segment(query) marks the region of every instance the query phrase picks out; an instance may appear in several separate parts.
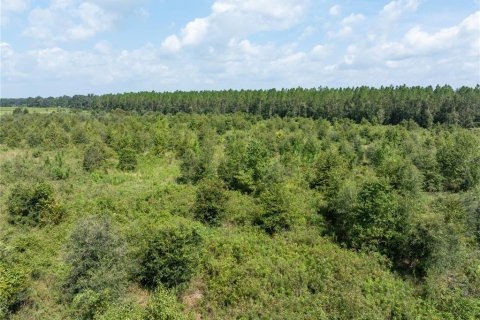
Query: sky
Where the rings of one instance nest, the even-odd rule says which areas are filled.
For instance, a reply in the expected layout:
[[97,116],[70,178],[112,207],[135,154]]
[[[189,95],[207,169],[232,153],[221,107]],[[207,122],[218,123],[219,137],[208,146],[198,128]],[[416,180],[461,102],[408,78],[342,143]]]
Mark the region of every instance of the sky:
[[480,83],[480,0],[396,0],[390,1],[368,0],[91,0],[1,0],[0,75],[0,97],[56,96],[80,94],[150,91],[245,89],[307,87],[386,86],[391,85],[426,86],[431,85],[474,86]]

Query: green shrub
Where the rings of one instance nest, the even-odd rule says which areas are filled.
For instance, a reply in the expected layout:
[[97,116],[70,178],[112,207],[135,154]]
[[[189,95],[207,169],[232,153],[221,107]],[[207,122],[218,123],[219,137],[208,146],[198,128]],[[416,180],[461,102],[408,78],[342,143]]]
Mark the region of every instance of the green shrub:
[[406,222],[406,218],[399,214],[397,201],[389,186],[384,182],[373,179],[364,181],[358,188],[350,182],[346,183],[341,189],[331,205],[331,207],[334,212],[334,224],[338,234],[350,247],[378,250],[383,253],[391,253],[390,250],[396,247],[398,239],[401,238],[402,228]]
[[8,266],[0,261],[0,318],[6,319],[9,313],[16,310],[27,298],[27,292],[28,286],[26,273],[16,267]]
[[227,199],[222,181],[215,178],[208,178],[201,181],[196,192],[196,199],[193,208],[195,219],[204,223],[211,225],[219,225],[225,211],[225,206]]
[[160,287],[156,290],[152,299],[145,310],[142,320],[187,320],[188,318],[183,312],[183,306],[178,302],[174,292],[165,289]]
[[24,224],[34,226],[48,224],[55,224],[60,222],[64,214],[64,209],[59,205],[54,197],[52,186],[46,183],[40,183],[35,185],[23,185],[19,184],[14,187],[9,197],[8,205],[9,221],[15,224]]
[[107,154],[104,146],[100,143],[95,143],[88,146],[84,153],[83,162],[83,168],[87,171],[93,171],[102,167],[106,162],[107,158]]
[[77,317],[84,319],[91,319],[95,313],[100,312],[110,302],[120,295],[126,287],[128,268],[125,257],[126,250],[122,240],[113,229],[108,218],[104,216],[92,216],[79,221],[75,227],[68,243],[66,261],[69,267],[69,272],[63,285],[66,299],[70,302]]
[[136,153],[138,152],[133,149],[129,148],[124,148],[120,150],[119,155],[119,160],[118,167],[120,170],[127,171],[133,171],[136,169],[137,165],[137,158]]
[[58,180],[62,180],[67,179],[70,175],[71,171],[69,167],[65,164],[64,160],[64,156],[62,152],[58,152],[55,156],[54,160],[52,162],[48,157],[45,161],[44,166],[47,171],[52,178]]
[[139,273],[141,284],[149,288],[154,288],[160,285],[163,285],[169,288],[188,282],[194,273],[198,263],[198,251],[201,244],[201,238],[198,232],[193,228],[182,222],[162,226],[159,230],[154,230],[147,241],[146,248],[141,252]]
[[254,223],[264,229],[267,233],[272,234],[282,231],[290,230],[295,223],[297,218],[296,213],[292,205],[293,200],[291,195],[283,186],[277,185],[273,185],[273,186],[260,194],[259,202],[263,209],[255,219]]

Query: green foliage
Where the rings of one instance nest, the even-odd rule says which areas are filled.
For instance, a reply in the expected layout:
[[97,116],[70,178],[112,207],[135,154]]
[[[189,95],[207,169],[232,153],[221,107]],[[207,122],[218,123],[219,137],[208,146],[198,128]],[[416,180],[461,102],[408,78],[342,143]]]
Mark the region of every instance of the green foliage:
[[384,253],[391,254],[397,244],[402,232],[402,226],[406,223],[406,218],[402,216],[398,210],[398,206],[396,198],[391,189],[385,182],[373,179],[364,181],[357,187],[348,182],[342,187],[337,196],[333,201],[331,207],[334,212],[334,223],[336,230],[343,240],[351,247],[360,249],[361,248],[373,250],[378,250]]
[[297,213],[292,205],[293,199],[294,196],[282,186],[275,185],[260,194],[259,201],[262,207],[262,210],[256,218],[254,222],[262,228],[269,234],[273,234],[282,231],[290,230],[293,226],[298,218],[298,214]]
[[6,319],[10,313],[16,310],[22,303],[26,301],[28,289],[27,274],[20,268],[0,262],[0,318]]
[[51,185],[46,183],[37,183],[39,184],[31,185],[17,184],[12,190],[9,197],[8,204],[9,222],[16,224],[23,224],[33,226],[49,224],[56,224],[60,222],[64,214],[64,210],[60,204],[59,205],[55,198],[53,189]]
[[100,143],[93,143],[87,147],[84,153],[82,166],[85,170],[90,172],[101,168],[105,165],[107,158],[107,154],[105,146]]
[[195,219],[209,225],[219,225],[225,213],[225,206],[227,199],[222,181],[216,178],[208,178],[203,180],[199,183],[197,192],[196,193],[196,198],[193,209]]
[[17,107],[19,108],[15,108],[12,112],[13,115],[24,115],[29,113],[28,109],[26,108]]
[[219,175],[226,183],[230,188],[244,192],[249,193],[253,192],[257,187],[259,182],[263,179],[267,166],[269,158],[269,152],[265,145],[263,145],[259,140],[253,140],[246,143],[237,138],[233,138],[227,143],[225,153],[226,155],[219,168]]
[[70,168],[68,167],[64,161],[64,156],[62,152],[58,152],[55,156],[52,162],[48,156],[45,161],[44,166],[47,171],[52,178],[58,180],[64,180],[68,178],[70,176],[71,172]]
[[[81,106],[93,99],[99,109],[108,99],[108,105],[127,109],[120,97],[135,107],[137,98],[145,98],[143,111],[117,110],[113,112],[66,111],[48,114],[2,115],[0,119],[0,191],[0,223],[0,286],[0,292],[17,302],[4,303],[2,314],[17,319],[138,319],[149,318],[273,319],[477,319],[479,312],[480,183],[478,178],[479,150],[478,117],[469,107],[476,105],[478,92],[465,88],[459,93],[447,87],[433,89],[387,88],[377,91],[362,87],[355,90],[278,91],[172,94],[158,106],[156,93],[73,99]],[[108,167],[113,149],[120,155],[125,148],[138,162],[136,175],[116,170],[96,170]],[[200,110],[211,112],[247,111],[254,114],[195,114]],[[109,218],[93,216],[94,212],[108,212]],[[470,129],[440,124],[457,123]],[[164,115],[144,110],[157,110],[172,114]],[[35,226],[51,225],[40,228],[25,228],[24,224]],[[70,214],[64,220],[63,206]],[[225,98],[221,109],[216,103]]]
[[315,188],[323,192],[329,197],[333,196],[338,189],[342,180],[346,174],[346,164],[344,159],[337,152],[329,150],[329,151],[320,154],[314,165],[314,171],[313,176],[309,183],[311,188]]
[[152,289],[164,284],[168,289],[188,282],[195,272],[198,264],[198,251],[201,245],[202,239],[197,230],[183,222],[176,222],[163,225],[157,229],[150,231],[152,233],[148,237],[146,246],[140,257],[139,276],[141,284]]
[[439,149],[437,155],[437,159],[440,166],[440,171],[444,178],[445,188],[454,191],[464,191],[474,188],[480,181],[480,140],[469,132],[459,131],[449,136]]
[[136,157],[137,152],[133,149],[127,147],[120,150],[119,155],[119,160],[118,167],[120,170],[127,171],[133,171],[136,169],[137,165],[137,155]]
[[155,292],[152,299],[146,309],[142,318],[142,319],[147,320],[186,320],[189,318],[184,315],[182,306],[177,300],[174,292],[163,288],[159,286]]
[[102,311],[108,303],[120,295],[126,287],[127,274],[128,270],[125,258],[126,250],[122,240],[112,227],[108,218],[104,216],[92,216],[78,222],[70,237],[67,249],[66,262],[70,268],[63,285],[66,300],[72,303],[73,312],[77,318],[86,319],[92,319],[95,314]]

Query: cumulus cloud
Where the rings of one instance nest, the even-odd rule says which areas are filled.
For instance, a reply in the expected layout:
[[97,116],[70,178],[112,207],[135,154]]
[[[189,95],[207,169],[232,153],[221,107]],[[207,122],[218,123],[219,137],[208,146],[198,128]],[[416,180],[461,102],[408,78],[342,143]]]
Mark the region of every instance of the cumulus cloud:
[[0,9],[1,13],[0,15],[1,23],[0,23],[2,26],[7,25],[10,21],[10,19],[12,14],[17,14],[21,13],[25,11],[29,8],[30,4],[30,0],[2,0],[1,2]]
[[331,7],[330,6],[329,13],[332,16],[336,16],[340,14],[341,9],[340,5],[335,5]]
[[144,1],[124,0],[89,0],[85,1],[77,0],[51,0],[48,6],[35,8],[29,12],[28,19],[28,26],[24,29],[23,34],[44,42],[51,43],[89,39],[100,33],[110,30],[125,14],[131,14],[141,17],[148,17],[148,12],[143,7],[136,7]]
[[416,11],[420,3],[420,0],[396,0],[390,2],[384,6],[380,13],[380,16],[388,20],[394,20],[398,18],[405,13],[412,12]]
[[226,42],[232,38],[241,38],[256,33],[264,31],[281,30],[289,28],[298,23],[304,14],[309,2],[308,0],[301,0],[299,1],[289,0],[218,0],[213,3],[211,9],[211,13],[207,17],[197,18],[189,22],[183,27],[178,35],[173,34],[167,37],[162,44],[163,48],[169,51],[177,51],[184,47],[196,45],[207,41],[215,41],[222,40]]

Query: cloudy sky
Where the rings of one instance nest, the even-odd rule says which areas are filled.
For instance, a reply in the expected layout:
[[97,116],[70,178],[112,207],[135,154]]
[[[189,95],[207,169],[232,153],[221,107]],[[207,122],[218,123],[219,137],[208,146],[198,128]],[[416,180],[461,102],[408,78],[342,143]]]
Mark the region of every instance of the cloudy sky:
[[370,85],[377,86],[394,84],[421,85],[449,84],[455,86],[480,84],[480,0],[398,0],[392,1],[370,0],[106,0],[1,0],[1,97],[46,96],[152,90],[159,91],[239,88],[266,88]]

